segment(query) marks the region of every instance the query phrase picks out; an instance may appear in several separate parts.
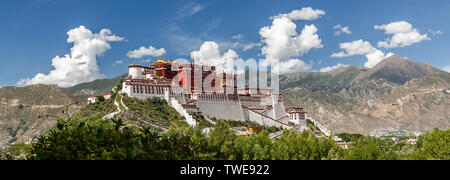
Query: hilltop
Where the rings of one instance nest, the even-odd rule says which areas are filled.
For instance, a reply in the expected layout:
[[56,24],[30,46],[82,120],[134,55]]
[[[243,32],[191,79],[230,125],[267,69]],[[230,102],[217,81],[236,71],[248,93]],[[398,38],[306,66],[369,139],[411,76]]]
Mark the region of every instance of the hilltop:
[[384,79],[390,82],[397,83],[395,84],[401,85],[413,79],[423,77],[429,74],[442,71],[434,67],[427,64],[416,62],[400,56],[398,55],[393,55],[378,63],[376,66],[365,72],[360,74],[359,76],[354,79],[354,81],[364,80],[371,79]]

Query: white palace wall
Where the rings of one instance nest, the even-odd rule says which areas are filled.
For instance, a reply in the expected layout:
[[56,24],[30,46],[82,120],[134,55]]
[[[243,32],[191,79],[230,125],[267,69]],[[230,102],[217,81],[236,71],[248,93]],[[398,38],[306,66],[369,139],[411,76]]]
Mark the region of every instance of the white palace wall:
[[196,103],[200,110],[201,111],[205,114],[210,117],[214,117],[227,120],[245,121],[246,119],[244,116],[241,105],[240,105],[239,101],[235,100],[231,100],[227,98],[226,97],[225,95],[211,94],[202,94],[200,95],[199,95]]

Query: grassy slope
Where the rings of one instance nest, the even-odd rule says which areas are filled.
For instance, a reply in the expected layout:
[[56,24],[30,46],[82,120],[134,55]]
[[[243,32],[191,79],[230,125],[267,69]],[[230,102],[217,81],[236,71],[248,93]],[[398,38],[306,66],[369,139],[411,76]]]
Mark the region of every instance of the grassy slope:
[[124,96],[123,99],[124,104],[129,108],[129,113],[137,115],[145,120],[153,122],[169,127],[181,125],[187,125],[187,124],[183,117],[174,109],[168,105],[166,101],[159,98],[148,99],[146,100],[142,100],[135,98],[131,98],[127,96]]

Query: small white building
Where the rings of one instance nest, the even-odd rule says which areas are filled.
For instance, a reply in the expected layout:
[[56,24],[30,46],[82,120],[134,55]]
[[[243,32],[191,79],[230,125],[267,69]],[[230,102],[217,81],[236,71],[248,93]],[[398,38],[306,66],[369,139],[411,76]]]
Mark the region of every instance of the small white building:
[[304,112],[303,108],[297,107],[289,107],[287,108],[286,109],[286,113],[288,114],[290,122],[291,122],[298,125],[305,121],[306,121],[306,112]]
[[[90,104],[93,104],[99,102],[99,100],[98,96],[89,96],[88,98],[88,102],[86,103]],[[102,95],[105,99],[106,100],[111,98],[112,94],[106,94]]]
[[92,96],[88,97],[88,104],[93,104],[97,102],[98,102],[98,97],[96,96]]
[[111,98],[112,94],[106,94],[102,95],[105,99],[106,100]]

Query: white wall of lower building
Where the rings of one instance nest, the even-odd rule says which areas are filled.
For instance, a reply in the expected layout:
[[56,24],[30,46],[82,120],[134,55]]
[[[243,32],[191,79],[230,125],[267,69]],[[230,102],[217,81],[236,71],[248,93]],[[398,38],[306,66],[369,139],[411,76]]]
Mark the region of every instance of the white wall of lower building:
[[93,104],[97,102],[98,102],[98,98],[96,97],[88,97],[88,104]]
[[145,77],[145,75],[144,68],[138,67],[130,67],[129,70],[129,75],[134,79],[144,79]]

